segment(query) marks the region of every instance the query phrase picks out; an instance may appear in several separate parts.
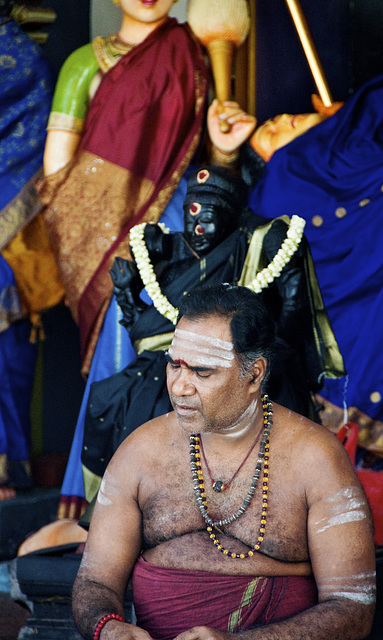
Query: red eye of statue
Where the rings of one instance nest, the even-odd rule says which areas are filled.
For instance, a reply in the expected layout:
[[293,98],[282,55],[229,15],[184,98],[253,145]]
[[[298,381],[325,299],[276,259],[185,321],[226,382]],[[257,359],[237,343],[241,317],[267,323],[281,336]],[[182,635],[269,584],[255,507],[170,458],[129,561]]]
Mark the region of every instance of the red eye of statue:
[[200,225],[196,225],[195,230],[195,234],[199,236],[204,234],[205,230],[205,228],[204,227]]
[[194,202],[190,205],[189,212],[192,216],[193,216],[197,215],[201,210],[201,204],[197,203],[198,202]]

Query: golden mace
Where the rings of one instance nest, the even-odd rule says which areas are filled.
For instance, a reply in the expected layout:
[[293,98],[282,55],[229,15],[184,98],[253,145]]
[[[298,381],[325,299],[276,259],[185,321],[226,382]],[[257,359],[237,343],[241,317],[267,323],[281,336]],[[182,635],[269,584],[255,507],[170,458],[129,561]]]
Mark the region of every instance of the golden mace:
[[332,105],[333,101],[325,76],[322,66],[313,41],[311,34],[300,4],[299,0],[285,0],[288,7],[297,31],[312,74],[320,96],[324,105],[328,107]]

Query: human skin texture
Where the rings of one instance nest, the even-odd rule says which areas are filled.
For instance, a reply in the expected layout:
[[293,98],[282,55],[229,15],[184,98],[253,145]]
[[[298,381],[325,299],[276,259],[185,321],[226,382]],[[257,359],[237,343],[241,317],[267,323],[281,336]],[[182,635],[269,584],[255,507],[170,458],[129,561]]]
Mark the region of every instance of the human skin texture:
[[[253,362],[253,370],[244,376],[238,355],[231,350],[232,338],[228,319],[215,315],[191,321],[184,316],[177,325],[178,332],[170,349],[167,368],[168,388],[174,411],[153,420],[134,431],[121,445],[112,459],[105,474],[101,495],[95,507],[84,556],[73,590],[73,613],[83,637],[91,639],[98,620],[112,611],[123,616],[123,598],[127,582],[142,550],[145,560],[158,566],[213,572],[219,574],[258,576],[314,576],[318,589],[318,604],[285,620],[236,634],[219,632],[207,626],[186,629],[176,640],[231,640],[238,636],[243,640],[312,640],[314,628],[316,640],[357,640],[366,636],[371,626],[375,599],[375,559],[370,512],[365,498],[344,448],[326,428],[273,403],[273,422],[270,433],[268,516],[261,550],[245,560],[228,558],[212,545],[196,502],[191,473],[185,473],[189,459],[189,435],[200,433],[212,476],[226,482],[230,480],[263,426],[261,387],[267,363],[262,356]],[[221,528],[220,541],[235,553],[246,553],[253,545],[258,535],[263,489],[259,486],[244,514],[236,521]],[[248,490],[258,453],[256,447],[227,490],[217,494],[206,482],[206,493],[210,517],[217,520],[237,510]],[[149,640],[149,634],[136,626],[113,620],[107,623],[101,634],[101,640]],[[227,361],[226,354],[234,353],[234,358]]]

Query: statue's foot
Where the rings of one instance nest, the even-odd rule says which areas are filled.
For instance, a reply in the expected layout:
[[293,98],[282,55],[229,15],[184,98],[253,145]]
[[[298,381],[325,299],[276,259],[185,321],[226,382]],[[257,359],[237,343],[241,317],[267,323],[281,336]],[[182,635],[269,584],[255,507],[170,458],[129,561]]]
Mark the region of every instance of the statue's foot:
[[11,499],[16,497],[17,490],[26,490],[32,488],[33,483],[30,464],[28,460],[20,461],[15,461],[9,460],[7,454],[0,454],[0,502]]
[[17,555],[21,556],[41,549],[73,543],[80,544],[86,541],[87,537],[87,532],[84,528],[80,526],[76,520],[67,519],[57,520],[44,526],[40,529],[28,537],[19,547]]
[[6,486],[7,485],[0,485],[0,502],[8,500],[16,497],[16,492],[14,488]]

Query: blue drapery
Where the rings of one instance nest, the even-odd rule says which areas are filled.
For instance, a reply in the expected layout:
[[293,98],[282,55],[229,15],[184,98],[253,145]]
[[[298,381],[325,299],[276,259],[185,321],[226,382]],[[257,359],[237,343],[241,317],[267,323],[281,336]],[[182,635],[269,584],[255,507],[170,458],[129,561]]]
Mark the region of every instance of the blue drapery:
[[347,385],[343,386],[342,381],[329,381],[321,394],[335,404],[341,405],[344,389],[348,406],[355,406],[373,418],[383,420],[383,333],[381,327],[383,308],[383,252],[382,248],[383,172],[383,76],[378,76],[367,83],[333,116],[276,152],[267,165],[264,177],[254,190],[250,199],[250,205],[257,214],[270,218],[285,214],[289,215],[298,214],[307,221],[305,232],[310,244],[323,296],[349,377]]
[[[0,209],[7,205],[29,180],[41,167],[46,133],[45,129],[50,107],[52,92],[51,75],[47,63],[43,60],[40,48],[29,39],[14,22],[10,21],[0,26],[0,137]],[[0,254],[0,454],[6,453],[9,459],[15,461],[25,460],[29,457],[30,439],[30,424],[29,411],[37,347],[29,343],[30,323],[24,319],[8,326],[21,315],[13,273],[4,259]]]

